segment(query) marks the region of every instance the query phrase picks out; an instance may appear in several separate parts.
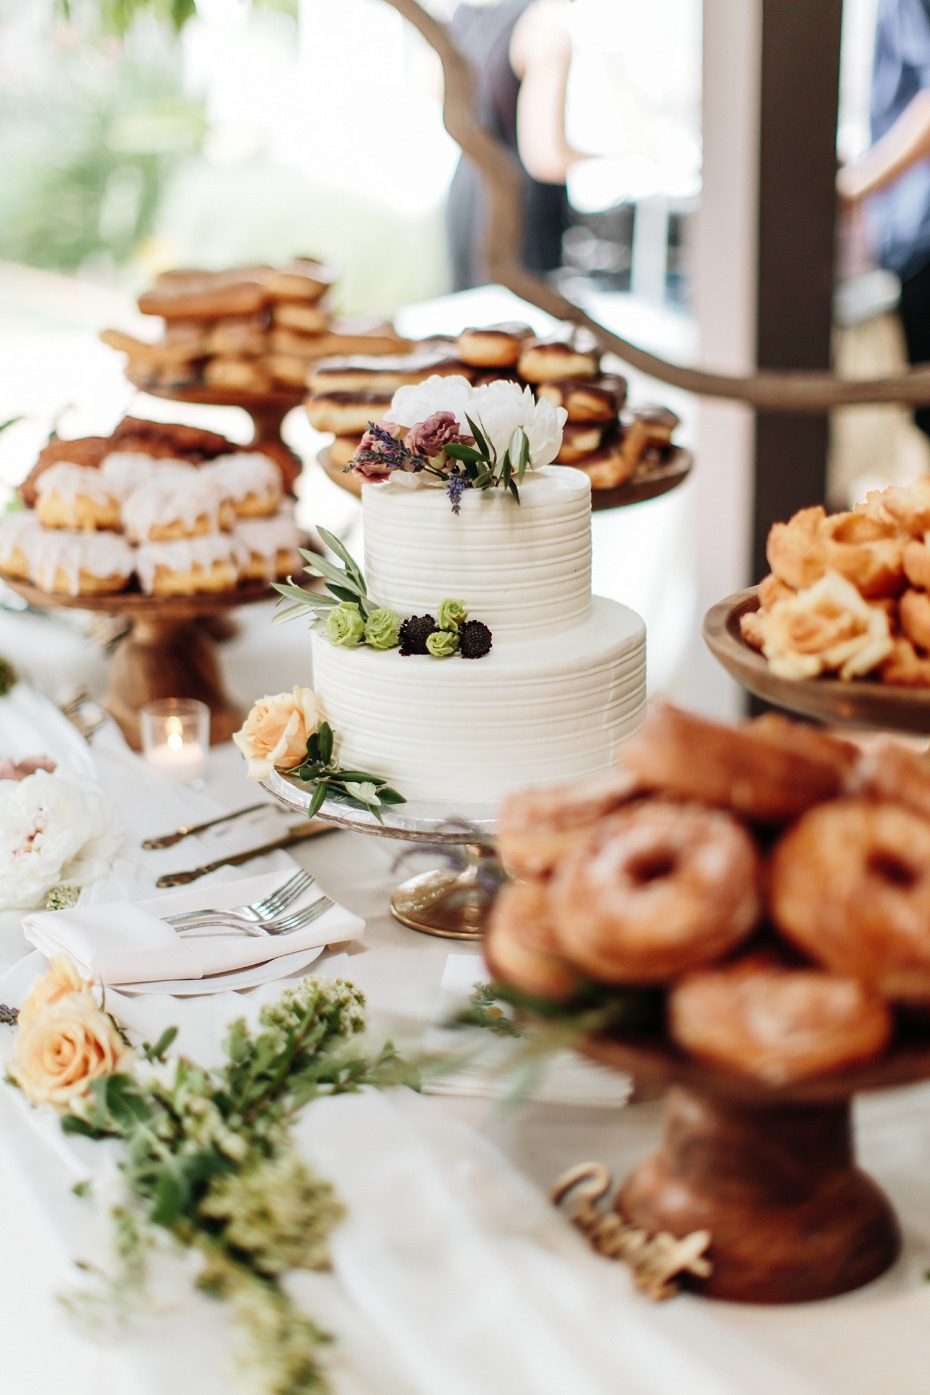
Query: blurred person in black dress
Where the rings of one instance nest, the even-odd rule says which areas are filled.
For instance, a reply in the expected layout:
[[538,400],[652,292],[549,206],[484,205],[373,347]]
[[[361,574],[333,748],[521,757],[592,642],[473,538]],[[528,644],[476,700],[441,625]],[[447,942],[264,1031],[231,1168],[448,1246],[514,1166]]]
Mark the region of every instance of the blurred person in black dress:
[[[558,268],[562,261],[562,235],[568,224],[568,202],[565,184],[568,169],[582,154],[570,147],[565,135],[565,100],[571,57],[571,37],[565,22],[565,5],[557,0],[495,0],[494,4],[471,0],[456,7],[449,26],[454,43],[473,68],[476,118],[511,151],[522,175],[524,225],[523,266],[541,274]],[[454,290],[461,290],[486,283],[482,252],[487,203],[476,167],[462,155],[451,184],[446,217]]]

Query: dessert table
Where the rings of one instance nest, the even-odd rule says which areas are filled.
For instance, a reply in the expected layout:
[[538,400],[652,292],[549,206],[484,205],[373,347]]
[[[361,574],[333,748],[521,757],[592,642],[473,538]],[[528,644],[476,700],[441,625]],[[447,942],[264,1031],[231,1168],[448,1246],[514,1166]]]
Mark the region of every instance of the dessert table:
[[[888,1193],[905,1228],[903,1256],[882,1279],[848,1296],[811,1305],[768,1308],[716,1303],[685,1295],[656,1306],[635,1292],[625,1269],[595,1256],[542,1197],[568,1165],[595,1158],[619,1178],[657,1142],[658,1104],[574,1103],[549,1096],[512,1109],[479,1094],[446,1093],[349,1096],[314,1103],[301,1123],[301,1148],[336,1185],[350,1212],[335,1241],[333,1275],[300,1274],[294,1292],[337,1337],[333,1366],[335,1395],[512,1395],[516,1392],[621,1395],[876,1395],[923,1395],[930,1328],[930,1123],[930,1087],[916,1086],[857,1101],[862,1163]],[[0,1088],[0,1187],[4,1193],[0,1306],[4,1371],[11,1389],[151,1395],[171,1389],[214,1395],[230,1390],[232,1331],[227,1312],[194,1290],[181,1263],[166,1255],[156,1261],[149,1308],[128,1332],[93,1340],[69,1319],[55,1297],[74,1283],[73,1259],[100,1259],[108,1229],[94,1206],[71,1195],[73,1183],[113,1166],[105,1148],[67,1141],[6,1086]],[[451,946],[405,929],[387,914],[395,844],[342,831],[292,850],[331,896],[367,920],[366,940],[318,959],[310,972],[350,977],[367,993],[374,1029],[415,1043],[435,1017]],[[77,682],[102,693],[106,659],[70,617],[0,611],[0,649],[43,694],[60,701]],[[272,629],[267,605],[240,614],[240,633],[223,647],[230,687],[242,702],[306,679],[308,640],[300,625]],[[228,743],[210,751],[205,791],[170,793],[197,809],[238,808],[254,799],[239,753]],[[91,739],[97,775],[131,821],[133,780],[142,765],[110,725]],[[218,999],[157,999],[162,1022],[176,1021],[207,1052],[219,1037]],[[7,917],[0,939],[0,974],[12,985],[30,947]],[[235,997],[234,1011],[249,1012],[281,988],[274,982]],[[188,844],[158,855],[183,868],[196,860]],[[455,965],[459,981],[484,977],[480,959],[470,946],[475,965]]]

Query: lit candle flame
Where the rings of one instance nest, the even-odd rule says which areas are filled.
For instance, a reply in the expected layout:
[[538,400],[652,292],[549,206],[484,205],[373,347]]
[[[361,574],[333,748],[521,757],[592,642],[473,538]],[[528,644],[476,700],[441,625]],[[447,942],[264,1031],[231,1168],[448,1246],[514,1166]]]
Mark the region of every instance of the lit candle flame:
[[180,750],[183,746],[184,742],[183,733],[183,725],[181,719],[176,716],[171,716],[166,719],[166,744],[172,750]]

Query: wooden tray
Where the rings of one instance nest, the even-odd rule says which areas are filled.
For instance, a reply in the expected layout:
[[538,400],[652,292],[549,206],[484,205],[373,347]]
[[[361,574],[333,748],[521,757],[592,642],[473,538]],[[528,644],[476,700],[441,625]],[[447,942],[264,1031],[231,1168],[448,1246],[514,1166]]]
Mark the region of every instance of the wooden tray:
[[794,680],[778,676],[772,672],[764,656],[746,644],[741,635],[739,625],[741,614],[759,609],[758,588],[750,588],[727,597],[714,605],[704,617],[702,632],[709,649],[730,675],[756,696],[781,708],[822,722],[926,735],[930,734],[930,689],[899,688],[868,679],[844,680],[825,678]]
[[119,641],[111,656],[107,690],[103,704],[120,726],[129,745],[138,750],[142,746],[138,710],[151,701],[169,697],[193,697],[206,703],[211,713],[211,744],[227,741],[242,722],[243,712],[225,690],[214,640],[199,620],[226,612],[231,608],[270,599],[275,593],[266,581],[250,581],[230,591],[169,597],[148,596],[137,591],[85,596],[51,594],[23,581],[4,576],[5,582],[31,605],[45,609],[75,609],[123,616],[130,622],[128,631]]
[[[660,465],[639,474],[613,489],[592,489],[592,512],[626,507],[661,496],[684,482],[691,470],[693,463],[693,454],[681,448],[674,448],[670,457]],[[333,463],[329,447],[324,449],[317,454],[317,460],[329,478],[337,485],[358,497],[361,495],[362,482],[351,472],[345,472]]]

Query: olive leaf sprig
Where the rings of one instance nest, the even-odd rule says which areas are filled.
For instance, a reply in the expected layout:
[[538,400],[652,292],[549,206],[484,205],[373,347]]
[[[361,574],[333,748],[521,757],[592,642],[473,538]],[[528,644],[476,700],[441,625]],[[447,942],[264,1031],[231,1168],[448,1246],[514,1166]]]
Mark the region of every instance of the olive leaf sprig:
[[306,759],[299,766],[288,771],[289,776],[314,786],[307,817],[314,817],[329,794],[341,795],[354,806],[366,809],[375,816],[379,823],[383,823],[382,807],[405,803],[404,797],[386,783],[381,777],[362,771],[341,769],[334,757],[334,738],[332,729],[326,721],[308,738]]
[[334,608],[345,603],[355,604],[365,620],[377,607],[368,596],[366,584],[361,569],[342,542],[326,529],[320,527],[318,531],[324,543],[342,562],[341,566],[315,553],[300,549],[306,570],[323,579],[328,594],[313,591],[297,585],[289,577],[287,583],[273,583],[281,598],[277,604],[280,608],[283,599],[292,603],[273,617],[275,625],[309,613],[318,622]]
[[522,426],[515,427],[506,449],[499,457],[475,420],[466,414],[466,420],[475,440],[475,446],[453,442],[445,446],[444,454],[461,463],[461,468],[467,479],[466,487],[485,489],[501,486],[509,489],[516,502],[520,502],[518,484],[522,482],[530,460],[528,436]]

